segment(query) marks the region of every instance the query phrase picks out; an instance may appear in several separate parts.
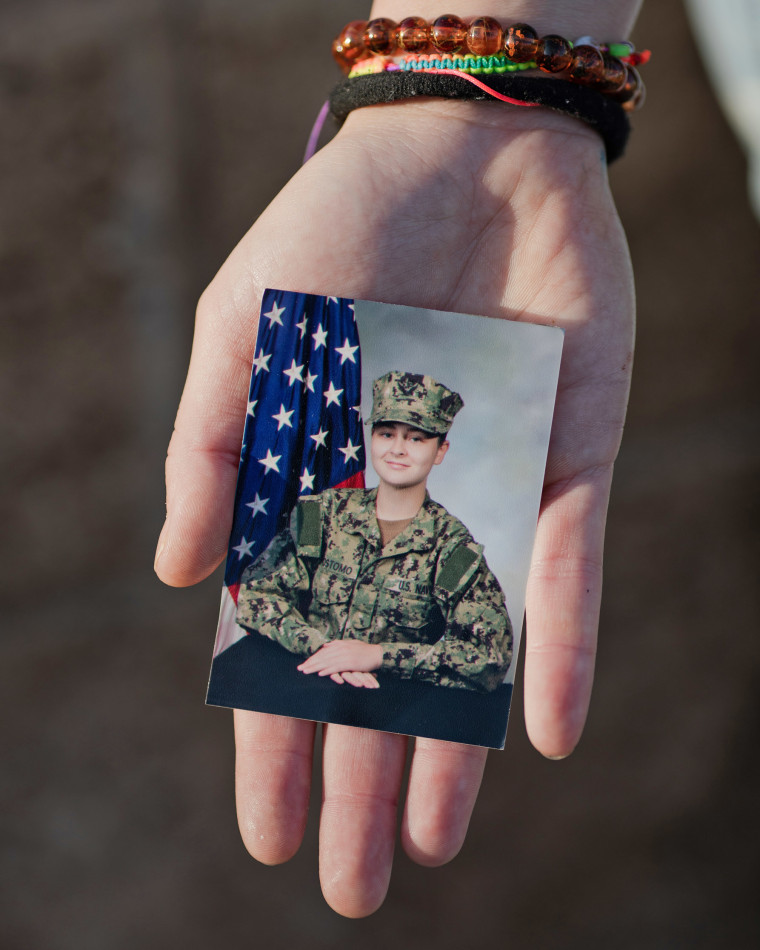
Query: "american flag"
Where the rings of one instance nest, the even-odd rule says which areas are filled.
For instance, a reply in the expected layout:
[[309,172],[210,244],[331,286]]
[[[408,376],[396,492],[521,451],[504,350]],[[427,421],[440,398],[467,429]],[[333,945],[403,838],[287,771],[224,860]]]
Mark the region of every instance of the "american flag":
[[331,487],[363,487],[366,462],[361,417],[361,356],[352,300],[273,290],[264,292],[254,358],[236,495],[234,520],[228,551],[225,584],[236,601],[241,574],[285,525],[299,497],[317,493]]

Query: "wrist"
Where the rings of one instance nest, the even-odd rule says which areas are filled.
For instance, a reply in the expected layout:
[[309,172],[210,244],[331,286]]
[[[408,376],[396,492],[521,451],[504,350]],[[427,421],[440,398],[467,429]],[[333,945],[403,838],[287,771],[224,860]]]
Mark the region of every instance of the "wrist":
[[458,4],[443,4],[438,0],[416,0],[411,4],[406,0],[374,0],[369,17],[385,17],[397,21],[411,15],[418,15],[429,21],[444,13],[453,13],[465,19],[488,15],[504,23],[527,22],[542,35],[550,33],[562,35],[571,40],[584,35],[591,35],[601,41],[622,41],[628,38],[643,0],[478,0],[458,0]]
[[537,152],[562,150],[562,164],[566,167],[577,161],[597,160],[602,146],[599,136],[588,126],[574,118],[542,107],[528,108],[494,102],[466,101],[430,98],[412,100],[357,109],[348,116],[337,138],[371,140],[381,151],[391,141],[395,150],[419,150],[423,159],[424,153],[434,150],[437,156],[456,164],[468,155],[482,165],[510,149],[529,147]]
[[[453,241],[461,228],[492,228],[498,209],[509,209],[510,218],[528,220],[550,195],[554,212],[566,203],[575,217],[598,220],[612,208],[601,139],[581,122],[543,109],[521,110],[498,104],[431,99],[360,109],[350,115],[324,157],[333,166],[360,166],[368,188],[388,197],[402,193],[422,195],[404,211],[406,227],[414,227],[414,221],[429,228],[431,215],[439,222],[439,239]],[[468,207],[468,215],[460,219],[461,208]]]

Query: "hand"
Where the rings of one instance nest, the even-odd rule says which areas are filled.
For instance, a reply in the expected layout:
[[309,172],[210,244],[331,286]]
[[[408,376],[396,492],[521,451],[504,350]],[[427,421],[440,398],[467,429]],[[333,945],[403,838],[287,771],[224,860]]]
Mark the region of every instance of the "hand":
[[349,671],[369,672],[380,668],[382,663],[383,651],[380,646],[348,639],[329,642],[296,668],[306,674],[316,673],[320,676],[324,676]]
[[375,689],[381,688],[376,678],[372,673],[362,672],[345,672],[343,673],[334,673],[330,675],[331,680],[339,684],[347,683],[355,687],[361,687]]
[[[580,122],[542,109],[503,108],[496,104],[429,100],[363,109],[352,114],[337,137],[301,169],[238,245],[200,300],[191,365],[167,459],[167,519],[159,543],[157,570],[164,582],[179,586],[199,582],[217,566],[226,553],[260,296],[266,286],[451,310],[563,326],[566,337],[542,503],[527,598],[525,713],[529,736],[543,755],[567,756],[582,733],[591,687],[601,587],[601,559],[607,498],[625,413],[633,347],[633,289],[627,247],[608,188],[600,139]],[[324,730],[324,801],[321,820],[321,873],[326,900],[342,914],[361,917],[379,907],[388,886],[406,741],[404,737],[329,725]],[[241,833],[251,854],[268,864],[285,861],[297,851],[307,817],[314,724],[236,710],[237,794]],[[438,865],[451,859],[461,847],[484,767],[484,749],[417,739],[404,812],[401,841],[409,856],[425,865]]]

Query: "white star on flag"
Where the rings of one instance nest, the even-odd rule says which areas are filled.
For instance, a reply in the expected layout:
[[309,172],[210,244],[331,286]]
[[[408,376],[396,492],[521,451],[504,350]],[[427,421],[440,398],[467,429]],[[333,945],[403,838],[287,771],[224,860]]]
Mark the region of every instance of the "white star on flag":
[[272,416],[278,423],[278,432],[285,426],[292,428],[293,427],[290,418],[294,413],[295,410],[286,411],[283,403],[281,406],[279,413]]
[[327,431],[320,428],[320,430],[317,434],[309,436],[316,443],[317,447],[325,447],[325,440],[328,433]]
[[256,376],[262,370],[269,372],[269,368],[268,363],[271,358],[272,354],[264,354],[260,350],[259,356],[254,358],[253,365],[256,371]]
[[274,470],[279,474],[279,469],[278,464],[282,456],[281,455],[273,456],[271,450],[267,449],[266,457],[257,461],[264,465],[267,471]]
[[341,366],[348,360],[355,364],[356,360],[353,354],[360,348],[357,346],[350,346],[348,338],[346,338],[343,346],[341,347],[335,348],[335,350],[341,357]]
[[283,326],[281,315],[285,310],[285,307],[278,308],[276,303],[274,303],[270,312],[263,315],[265,317],[270,321],[270,326],[275,323]]
[[314,340],[314,349],[317,350],[322,346],[326,346],[327,335],[327,331],[324,330],[320,322],[316,332],[311,336]]
[[266,507],[269,501],[269,498],[262,499],[257,491],[255,495],[254,501],[250,503],[246,503],[246,506],[252,508],[252,513],[251,517],[254,518],[258,513],[267,514]]
[[333,404],[340,405],[339,396],[343,393],[344,389],[336,389],[333,382],[331,380],[328,390],[323,393],[327,401],[326,406]]
[[347,444],[344,448],[340,448],[337,450],[344,455],[344,462],[347,464],[352,459],[358,461],[358,452],[361,446],[357,445],[353,445],[351,439],[349,439]]
[[331,297],[327,297],[328,302],[331,301],[335,302],[337,305],[338,301],[338,299],[337,297],[329,296]]
[[295,505],[317,499],[328,488],[363,485],[366,450],[361,416],[352,410],[362,401],[361,382],[362,349],[349,301],[337,296],[330,299],[319,295],[265,290],[263,306],[259,307],[259,331],[249,359],[251,382],[248,397],[241,393],[244,449],[241,454],[233,526],[228,533],[228,557],[224,582],[234,595],[246,569],[250,569],[290,517]]
[[232,549],[238,553],[238,560],[241,560],[245,556],[251,556],[251,549],[255,540],[247,541],[244,535],[239,545],[233,547]]
[[361,406],[359,405],[349,407],[352,409],[350,410],[357,412],[357,414],[361,416]]
[[292,386],[297,381],[303,382],[303,373],[304,365],[297,366],[294,357],[290,368],[283,371],[283,374],[289,377],[289,385]]

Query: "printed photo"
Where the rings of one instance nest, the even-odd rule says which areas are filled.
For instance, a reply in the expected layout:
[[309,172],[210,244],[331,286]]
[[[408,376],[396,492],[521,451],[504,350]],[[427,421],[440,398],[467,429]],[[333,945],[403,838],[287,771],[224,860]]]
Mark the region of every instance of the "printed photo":
[[208,696],[208,703],[496,747],[503,747],[533,538],[538,511],[562,342],[560,330],[466,315],[278,291],[265,292],[252,372],[232,531]]

